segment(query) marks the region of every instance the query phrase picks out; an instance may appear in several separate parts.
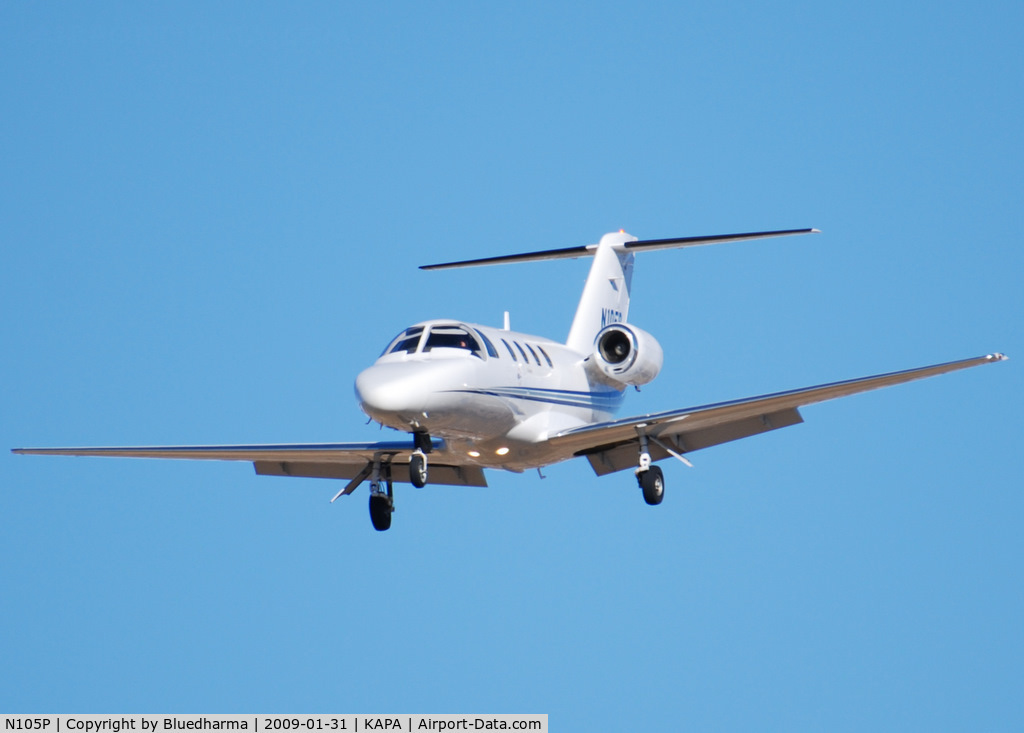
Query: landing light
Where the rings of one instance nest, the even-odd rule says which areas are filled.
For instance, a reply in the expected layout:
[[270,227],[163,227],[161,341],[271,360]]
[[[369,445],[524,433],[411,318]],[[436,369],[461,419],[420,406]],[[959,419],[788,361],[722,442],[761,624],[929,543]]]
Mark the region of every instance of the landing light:
[[501,447],[496,450],[496,454],[500,456],[504,456],[504,455],[508,454],[510,449],[507,447]]
[[475,450],[468,451],[468,453],[470,457],[476,458],[480,457],[481,453]]

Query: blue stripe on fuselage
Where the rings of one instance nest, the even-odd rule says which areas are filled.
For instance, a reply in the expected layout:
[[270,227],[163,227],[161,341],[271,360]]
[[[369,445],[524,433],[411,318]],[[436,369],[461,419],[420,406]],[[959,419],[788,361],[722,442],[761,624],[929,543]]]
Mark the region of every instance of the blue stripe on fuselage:
[[613,390],[601,392],[589,392],[535,388],[499,387],[500,388],[452,390],[451,391],[473,394],[480,394],[516,400],[515,399],[593,409],[611,411],[618,409],[624,398],[624,393]]

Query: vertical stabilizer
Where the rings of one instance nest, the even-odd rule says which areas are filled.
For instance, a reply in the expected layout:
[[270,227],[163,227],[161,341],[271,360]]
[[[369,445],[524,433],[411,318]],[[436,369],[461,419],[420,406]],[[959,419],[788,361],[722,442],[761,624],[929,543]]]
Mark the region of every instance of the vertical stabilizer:
[[816,229],[799,229],[763,231],[732,234],[646,240],[642,241],[622,231],[604,235],[598,245],[586,245],[426,265],[420,269],[435,270],[500,264],[595,256],[567,341],[567,345],[579,353],[586,355],[592,352],[597,333],[610,323],[625,322],[628,315],[631,281],[635,252],[691,247],[718,243],[746,241],[781,236],[817,233]]
[[637,238],[622,231],[604,235],[599,243],[567,341],[569,347],[582,354],[588,354],[593,350],[596,334],[607,324],[627,321],[634,260],[634,255],[623,247],[628,242],[636,242]]

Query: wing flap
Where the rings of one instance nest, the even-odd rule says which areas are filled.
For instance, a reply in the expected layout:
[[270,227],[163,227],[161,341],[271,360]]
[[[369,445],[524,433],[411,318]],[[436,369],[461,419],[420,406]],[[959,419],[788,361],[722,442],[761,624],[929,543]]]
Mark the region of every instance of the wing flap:
[[332,463],[301,461],[253,461],[256,474],[268,476],[299,477],[338,479],[350,480],[354,478],[364,470],[369,461],[364,461],[356,463]]
[[[675,433],[658,433],[654,429],[650,432],[679,453],[686,453],[801,423],[803,419],[798,410],[794,408]],[[597,476],[636,467],[639,445],[636,435],[625,443],[578,452],[578,455],[586,456]],[[649,445],[649,451],[654,461],[669,457],[669,452],[652,441]]]
[[[271,476],[302,477],[340,479],[351,480],[365,472],[367,461],[359,463],[334,463],[277,461],[255,461],[254,466],[257,474]],[[480,467],[468,466],[440,465],[431,462],[429,469],[430,484],[472,486],[484,487],[488,485],[483,471]],[[392,480],[401,483],[410,483],[408,463],[390,463]]]
[[666,433],[663,437],[670,438],[679,452],[689,452],[802,423],[803,419],[799,411],[795,408],[788,409],[730,421],[708,426],[703,428],[684,431],[676,434]]

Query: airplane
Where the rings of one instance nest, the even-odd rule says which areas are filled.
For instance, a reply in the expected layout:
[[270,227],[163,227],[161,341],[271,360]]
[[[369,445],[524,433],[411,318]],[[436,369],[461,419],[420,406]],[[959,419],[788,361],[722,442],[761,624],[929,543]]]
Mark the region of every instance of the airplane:
[[622,230],[604,235],[597,244],[421,266],[424,271],[565,258],[594,257],[565,343],[510,330],[507,312],[503,329],[453,320],[427,320],[408,327],[391,340],[375,363],[358,374],[354,387],[360,407],[374,422],[410,434],[411,439],[364,443],[46,448],[12,449],[22,454],[251,461],[259,475],[332,478],[348,481],[330,502],[351,493],[369,480],[369,512],[374,529],[389,530],[394,509],[394,483],[487,486],[484,469],[502,469],[519,473],[584,456],[598,476],[632,469],[645,503],[658,506],[665,495],[664,472],[654,462],[671,457],[691,466],[687,453],[803,422],[799,408],[819,402],[1006,359],[1001,353],[747,398],[616,419],[627,389],[651,383],[663,368],[663,350],[654,336],[627,321],[636,253],[819,232],[815,229],[795,229],[642,241]]

